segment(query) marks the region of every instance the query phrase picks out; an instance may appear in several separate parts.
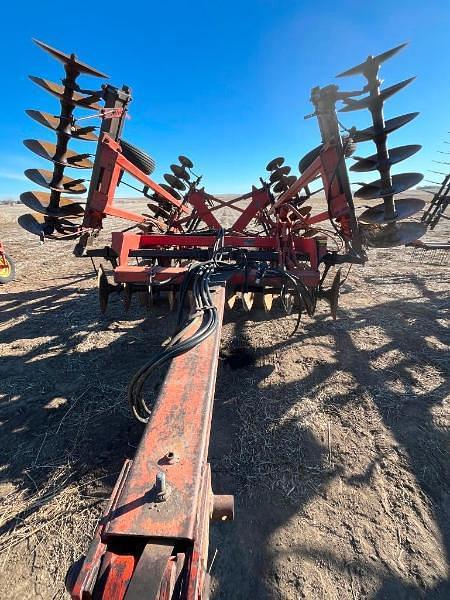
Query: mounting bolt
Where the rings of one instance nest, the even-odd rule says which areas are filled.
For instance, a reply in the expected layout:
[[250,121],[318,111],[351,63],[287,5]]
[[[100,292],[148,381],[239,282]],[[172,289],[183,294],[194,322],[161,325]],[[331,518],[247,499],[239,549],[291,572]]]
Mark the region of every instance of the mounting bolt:
[[179,458],[178,457],[173,451],[169,451],[165,456],[165,461],[169,464],[173,464],[177,462],[178,462]]
[[163,471],[159,471],[156,476],[155,484],[154,488],[156,496],[157,502],[161,502],[165,501],[168,497],[170,493],[170,488],[166,482],[166,476]]

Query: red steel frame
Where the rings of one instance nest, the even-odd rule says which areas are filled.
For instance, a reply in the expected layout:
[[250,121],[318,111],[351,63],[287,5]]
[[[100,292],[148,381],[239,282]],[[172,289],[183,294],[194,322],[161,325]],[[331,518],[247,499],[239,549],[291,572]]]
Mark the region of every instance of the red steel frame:
[[[97,528],[95,536],[81,569],[68,577],[67,584],[73,600],[111,600],[155,598],[166,600],[170,598],[177,578],[181,572],[183,598],[194,600],[208,597],[203,592],[208,583],[207,569],[209,526],[210,518],[224,520],[233,518],[233,500],[231,496],[215,496],[211,489],[210,467],[207,459],[225,295],[225,286],[219,283],[213,290],[213,300],[218,312],[219,325],[210,337],[188,352],[173,360],[161,390],[150,421],[147,425],[134,459],[126,462],[118,479],[107,509]],[[153,484],[159,472],[165,472],[170,493],[165,501],[156,502]]]
[[[143,599],[170,600],[178,584],[177,597],[193,600],[207,600],[208,594],[207,556],[210,518],[228,519],[233,517],[233,497],[212,494],[210,469],[207,459],[225,292],[224,284],[216,287],[213,297],[218,313],[219,325],[205,341],[173,360],[134,459],[126,462],[114,490],[108,507],[97,529],[94,540],[80,569],[69,575],[67,584],[73,600],[139,600]],[[148,223],[147,217],[114,206],[114,193],[125,171],[176,207],[176,215],[164,233],[112,232],[112,251],[117,260],[114,271],[115,283],[145,285],[170,279],[170,285],[182,282],[187,266],[130,265],[137,251],[177,249],[212,249],[217,241],[216,234],[185,233],[183,226],[192,217],[200,219],[211,229],[218,230],[221,226],[214,213],[218,208],[231,207],[240,213],[223,238],[224,246],[246,249],[249,257],[253,251],[271,251],[277,258],[277,267],[292,270],[307,285],[314,287],[320,284],[319,264],[327,252],[326,235],[303,236],[301,232],[320,222],[334,218],[344,240],[352,240],[352,208],[336,174],[339,165],[338,146],[325,144],[319,155],[291,187],[275,201],[266,185],[234,200],[224,201],[211,197],[202,190],[191,190],[182,201],[178,200],[144,174],[121,154],[119,143],[103,132],[95,161],[100,175],[95,189],[91,191],[83,225],[83,229],[100,229],[105,215],[117,216],[140,225]],[[322,178],[327,198],[328,210],[307,218],[288,201],[318,177]],[[230,279],[233,285],[260,285],[261,274],[251,267],[245,275],[238,272]],[[170,494],[160,503],[155,480],[162,473],[166,476]],[[268,235],[251,235],[246,229],[254,218],[265,224]],[[264,279],[264,285],[275,287],[280,285],[279,277]],[[245,208],[234,205],[241,199],[250,200]]]
[[[183,234],[182,225],[194,214],[210,228],[217,230],[222,227],[213,213],[220,208],[229,207],[240,213],[224,240],[225,245],[248,249],[264,249],[278,252],[279,266],[294,270],[307,286],[318,286],[320,279],[319,262],[326,253],[326,236],[302,237],[301,231],[333,217],[338,222],[343,239],[350,240],[352,236],[351,225],[351,210],[344,191],[334,176],[338,162],[338,147],[331,145],[325,146],[320,154],[290,188],[273,203],[273,198],[266,186],[260,189],[254,188],[251,193],[228,201],[223,201],[208,195],[202,190],[194,190],[188,193],[184,201],[178,200],[144,174],[120,153],[120,144],[104,133],[99,143],[101,151],[98,155],[101,176],[97,188],[93,191],[83,223],[84,228],[100,228],[103,218],[107,215],[119,217],[142,225],[148,221],[147,217],[117,207],[114,203],[115,190],[124,172],[128,173],[176,207],[178,216],[165,234],[143,233],[112,233],[112,247],[118,256],[118,265],[114,271],[115,283],[149,284],[149,280],[164,281],[170,277],[172,284],[181,281],[185,268],[141,266],[130,265],[130,251],[146,249],[165,249],[177,247],[211,248],[216,240],[215,236]],[[322,178],[330,210],[308,217],[298,214],[288,201],[318,177]],[[248,235],[245,230],[255,217],[263,218],[272,231],[270,235]],[[297,259],[298,254],[308,256],[309,268],[304,262],[300,265]],[[235,206],[236,201],[250,199],[245,209]],[[256,278],[255,271],[247,273],[247,282],[251,284]],[[242,275],[233,279],[233,284],[239,285]],[[214,198],[214,207],[207,206],[207,200]],[[277,285],[273,280],[266,285]]]

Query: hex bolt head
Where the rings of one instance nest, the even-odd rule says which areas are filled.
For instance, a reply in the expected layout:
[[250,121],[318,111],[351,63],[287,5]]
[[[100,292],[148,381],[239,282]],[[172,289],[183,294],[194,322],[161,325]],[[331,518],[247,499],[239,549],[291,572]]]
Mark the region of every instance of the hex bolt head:
[[155,483],[155,487],[156,491],[158,494],[163,493],[165,493],[166,489],[166,481],[165,472],[161,471],[157,473]]
[[165,472],[159,471],[156,476],[154,488],[156,496],[157,502],[161,502],[165,501],[168,497],[170,493],[170,487],[167,485]]

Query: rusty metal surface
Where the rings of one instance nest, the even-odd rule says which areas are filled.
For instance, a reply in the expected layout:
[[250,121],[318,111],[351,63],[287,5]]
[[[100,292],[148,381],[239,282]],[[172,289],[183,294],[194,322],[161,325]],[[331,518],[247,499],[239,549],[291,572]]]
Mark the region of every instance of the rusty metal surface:
[[69,55],[57,49],[56,49],[45,43],[36,39],[32,39],[39,47],[64,64],[69,66],[79,73],[85,74],[102,78],[107,78],[110,77],[78,59],[75,54]]
[[407,124],[420,114],[417,112],[412,112],[386,120],[381,130],[375,131],[374,125],[362,130],[357,130],[353,136],[354,142],[360,142],[372,140],[378,135],[382,135],[389,134]]
[[[423,146],[419,145],[406,145],[389,149],[389,156],[384,162],[384,166],[391,166],[408,158],[420,150]],[[359,172],[364,172],[378,169],[383,166],[382,159],[379,158],[378,154],[374,154],[365,158],[355,156],[353,157],[357,162],[350,167],[350,171]]]
[[98,139],[94,132],[96,128],[95,126],[81,127],[73,124],[71,119],[63,119],[59,116],[55,116],[49,113],[42,111],[27,109],[26,114],[41,125],[56,132],[61,132],[68,136],[81,140],[88,141],[95,141]]
[[[139,559],[123,599],[126,600],[142,600],[145,598],[156,599],[165,575],[169,560],[173,550],[173,543],[168,542],[163,544],[149,542],[145,547]],[[116,595],[112,597],[117,600],[118,596]]]
[[358,190],[355,192],[354,196],[366,200],[376,199],[391,195],[400,193],[419,183],[423,178],[423,174],[412,172],[410,173],[406,173],[394,175],[391,178],[392,182],[390,186],[385,187],[384,182],[380,179],[364,185]]
[[358,65],[338,74],[336,77],[344,77],[351,76],[364,73],[368,66],[375,64],[378,66],[395,55],[405,47],[407,46],[407,43],[403,43],[391,49],[373,57],[374,56],[369,56],[367,60],[362,63],[358,64]]
[[80,216],[84,213],[84,209],[82,205],[78,200],[64,197],[59,199],[59,208],[53,209],[50,205],[51,194],[46,192],[35,191],[33,192],[26,192],[21,194],[20,197],[21,202],[30,209],[44,215],[57,217]]
[[[167,376],[161,390],[151,419],[146,428],[130,471],[118,500],[110,515],[110,520],[105,532],[106,537],[132,535],[178,539],[193,539],[203,470],[206,464],[220,339],[225,296],[223,285],[214,288],[213,299],[218,311],[219,325],[211,336],[195,348],[173,360]],[[172,492],[164,502],[156,502],[153,487],[158,471],[164,471]],[[164,458],[171,451],[179,457],[178,463],[166,464]]]
[[[417,198],[400,198],[395,201],[395,214],[391,221],[405,219],[415,214],[423,209],[425,205],[425,201]],[[382,224],[390,222],[390,220],[386,217],[384,209],[384,204],[380,204],[366,210],[359,216],[359,220],[361,223],[374,224]]]
[[82,183],[85,179],[73,179],[67,176],[62,176],[58,182],[59,183],[54,183],[54,175],[51,171],[43,169],[28,169],[24,171],[25,176],[34,183],[43,187],[57,191],[66,192],[73,194],[81,194],[85,193],[87,188]]
[[63,154],[59,154],[58,149],[56,144],[40,140],[32,139],[27,139],[22,143],[30,150],[42,158],[64,166],[80,169],[88,169],[93,167],[93,162],[87,159],[88,154],[80,154],[74,151],[66,150]]
[[66,87],[40,77],[34,76],[29,76],[30,79],[37,85],[66,103],[71,105],[93,110],[100,111],[102,107],[97,102],[99,95],[93,96],[85,96],[73,90],[67,90]]

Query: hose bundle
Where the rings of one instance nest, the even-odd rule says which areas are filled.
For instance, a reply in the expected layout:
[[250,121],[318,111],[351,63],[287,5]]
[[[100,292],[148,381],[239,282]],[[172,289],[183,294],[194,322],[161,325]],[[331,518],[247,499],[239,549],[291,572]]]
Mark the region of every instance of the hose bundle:
[[[170,341],[160,352],[137,371],[130,382],[128,389],[128,399],[134,418],[143,423],[147,423],[151,414],[151,408],[144,398],[143,391],[145,383],[154,371],[172,359],[188,351],[209,337],[214,331],[218,324],[217,309],[214,305],[211,294],[211,277],[216,274],[245,269],[247,262],[245,250],[239,251],[239,258],[233,262],[227,261],[236,250],[223,245],[224,231],[220,230],[214,246],[211,259],[204,262],[192,264],[187,271],[180,289],[180,299],[176,330]],[[186,319],[184,319],[183,310],[187,294],[191,288],[194,301],[194,309]],[[198,328],[192,335],[187,334],[196,321],[201,323]]]

